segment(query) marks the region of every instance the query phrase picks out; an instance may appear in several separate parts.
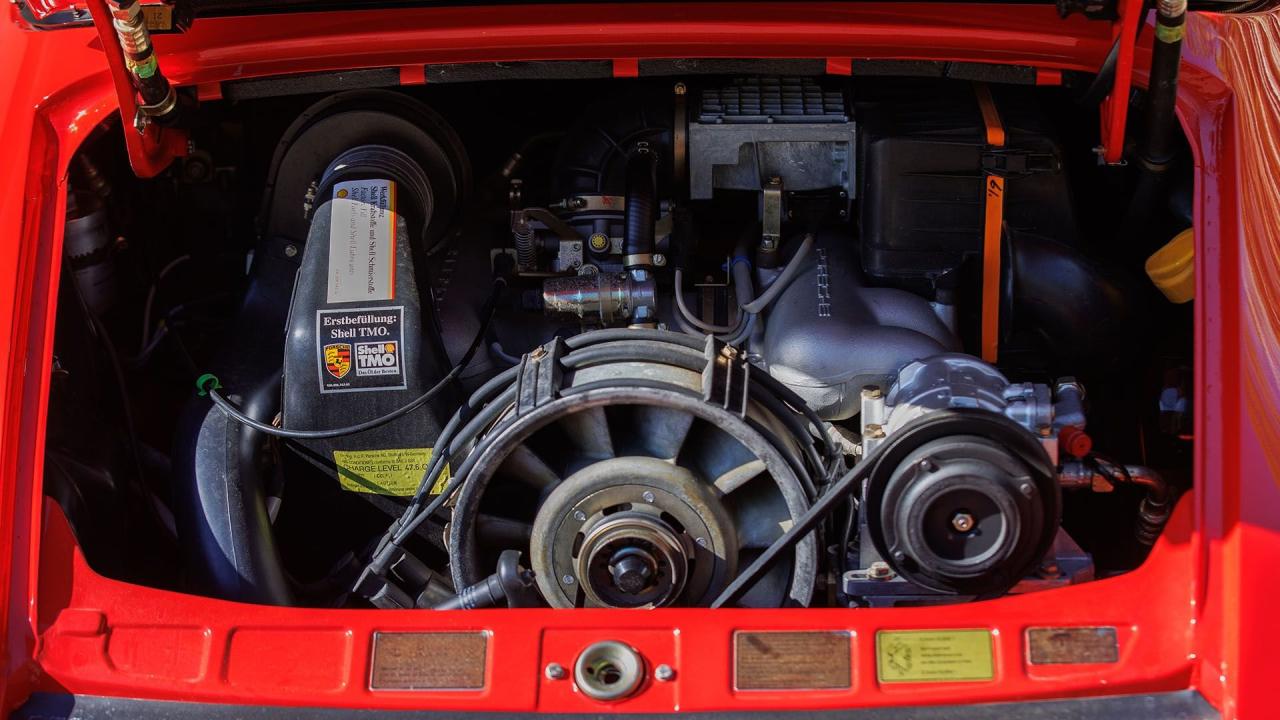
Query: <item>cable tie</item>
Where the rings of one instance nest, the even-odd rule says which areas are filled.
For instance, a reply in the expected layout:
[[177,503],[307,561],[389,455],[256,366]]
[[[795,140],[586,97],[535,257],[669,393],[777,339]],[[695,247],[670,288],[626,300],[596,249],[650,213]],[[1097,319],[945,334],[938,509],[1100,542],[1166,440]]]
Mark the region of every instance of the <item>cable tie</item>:
[[199,397],[206,397],[212,391],[221,389],[222,387],[216,375],[210,373],[206,373],[197,378],[196,383],[195,382]]

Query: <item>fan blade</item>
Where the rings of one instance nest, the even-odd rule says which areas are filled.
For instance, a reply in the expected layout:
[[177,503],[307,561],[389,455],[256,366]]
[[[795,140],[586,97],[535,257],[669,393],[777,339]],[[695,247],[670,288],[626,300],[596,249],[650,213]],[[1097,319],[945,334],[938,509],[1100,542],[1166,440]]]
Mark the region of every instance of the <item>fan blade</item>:
[[544,490],[559,483],[562,477],[554,470],[537,454],[524,443],[516,447],[504,461],[499,473],[511,477],[539,490]]
[[481,512],[476,518],[476,537],[482,540],[486,545],[500,547],[506,549],[523,549],[528,547],[532,531],[532,524]]
[[562,427],[569,441],[580,450],[583,455],[596,460],[614,457],[614,449],[604,408],[597,406],[586,410],[569,414],[561,420]]
[[792,521],[782,497],[775,485],[762,475],[755,475],[760,481],[741,483],[736,492],[724,498],[724,502],[733,519],[738,535],[739,547],[745,549],[764,549],[791,527]]
[[722,494],[730,494],[744,483],[766,471],[764,464],[752,451],[715,425],[707,422],[700,422],[693,425],[679,454],[678,463],[693,470],[708,482],[713,483]]
[[627,414],[627,421],[641,453],[653,457],[668,460],[675,460],[683,446],[695,418],[692,414],[678,409],[653,406],[632,406]]
[[716,487],[723,495],[728,495],[746,484],[751,480],[761,475],[766,469],[764,463],[757,458],[722,472],[713,482]]

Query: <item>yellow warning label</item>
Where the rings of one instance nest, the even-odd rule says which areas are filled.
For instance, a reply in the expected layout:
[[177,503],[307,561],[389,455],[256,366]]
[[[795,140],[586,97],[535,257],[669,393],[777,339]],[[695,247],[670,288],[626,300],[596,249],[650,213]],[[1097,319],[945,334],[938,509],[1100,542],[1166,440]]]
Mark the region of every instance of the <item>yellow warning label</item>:
[[[410,496],[415,493],[432,457],[433,448],[410,448],[406,449],[393,449],[350,451],[334,450],[334,458],[341,487],[350,491],[396,496]],[[433,495],[442,491],[449,478],[450,469],[447,463],[431,491]]]
[[905,682],[943,682],[992,680],[994,676],[993,645],[990,631],[984,629],[957,630],[879,631],[876,635],[877,678],[882,683]]

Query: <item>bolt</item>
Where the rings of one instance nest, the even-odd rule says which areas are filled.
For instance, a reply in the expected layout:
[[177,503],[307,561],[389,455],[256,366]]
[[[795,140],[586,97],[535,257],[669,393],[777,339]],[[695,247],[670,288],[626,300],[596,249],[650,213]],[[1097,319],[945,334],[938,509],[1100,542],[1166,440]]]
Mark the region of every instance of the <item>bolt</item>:
[[652,504],[655,500],[655,496],[653,492],[647,490],[642,493],[642,498],[647,502]]
[[567,675],[566,669],[559,663],[552,662],[547,665],[544,672],[547,679],[552,680],[563,680]]
[[701,547],[706,548],[708,544],[708,542],[705,537],[698,537],[695,541],[697,545]]
[[687,88],[685,84],[681,82],[675,84],[674,89],[674,94],[679,95],[685,95],[687,92]]
[[655,253],[652,257],[653,262],[655,266],[665,266],[667,262],[667,259],[664,254],[660,253]]
[[284,253],[287,257],[292,258],[298,255],[298,249],[296,245],[291,243],[292,244],[287,244],[284,248]]
[[936,465],[930,458],[923,458],[918,464],[919,469],[924,472],[931,472],[936,470]]
[[674,669],[670,666],[666,664],[660,664],[655,668],[654,673],[655,679],[661,682],[667,682],[674,679],[675,673]]
[[951,525],[957,531],[963,533],[968,532],[974,528],[975,524],[975,520],[972,515],[966,512],[958,512],[951,518]]
[[1031,497],[1034,491],[1033,486],[1029,483],[1023,483],[1019,486],[1019,490],[1025,497]]
[[584,522],[586,519],[586,514],[581,510],[576,510],[573,514],[574,519],[579,522]]
[[867,438],[877,439],[885,437],[885,433],[881,424],[867,424],[863,432]]
[[574,584],[575,580],[574,575],[566,574],[561,578],[562,584],[569,585]]
[[1048,579],[1059,577],[1061,571],[1056,562],[1049,560],[1051,561],[1046,561],[1039,567],[1039,573],[1041,577]]
[[879,561],[875,561],[869,566],[867,574],[869,578],[880,580],[890,579],[894,576],[894,572],[887,562]]
[[880,387],[872,385],[862,387],[862,397],[869,400],[882,398],[882,391]]

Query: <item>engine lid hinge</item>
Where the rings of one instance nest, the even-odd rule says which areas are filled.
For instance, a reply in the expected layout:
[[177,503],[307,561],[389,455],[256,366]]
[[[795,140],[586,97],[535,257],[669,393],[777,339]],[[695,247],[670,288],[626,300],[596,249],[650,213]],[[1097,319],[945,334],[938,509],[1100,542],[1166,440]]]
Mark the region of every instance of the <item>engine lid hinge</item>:
[[713,336],[708,336],[705,348],[706,365],[703,372],[702,385],[704,401],[743,417],[746,413],[749,388],[749,376],[750,366],[745,352],[716,340]]
[[124,122],[133,126],[133,130],[124,133],[130,163],[136,175],[143,178],[154,177],[166,169],[175,159],[188,153],[188,132],[174,126],[179,106],[176,90],[161,71],[151,39],[147,18],[138,0],[85,0],[106,56]]

